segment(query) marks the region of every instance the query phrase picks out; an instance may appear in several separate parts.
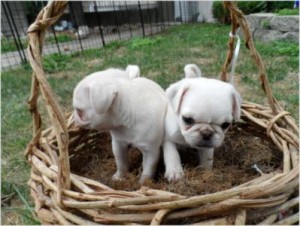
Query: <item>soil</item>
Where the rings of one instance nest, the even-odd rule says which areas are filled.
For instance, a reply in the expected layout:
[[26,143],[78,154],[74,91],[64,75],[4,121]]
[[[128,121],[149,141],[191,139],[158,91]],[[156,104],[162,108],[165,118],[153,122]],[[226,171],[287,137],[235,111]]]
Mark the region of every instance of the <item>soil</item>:
[[[257,137],[239,127],[233,127],[227,132],[226,137],[222,146],[215,150],[214,163],[213,170],[209,171],[198,168],[198,156],[195,149],[184,147],[179,147],[179,150],[184,170],[185,175],[183,179],[175,183],[169,183],[164,177],[164,166],[162,156],[159,162],[156,174],[154,180],[146,181],[143,185],[151,188],[169,191],[187,196],[192,196],[206,194],[215,192],[225,190],[249,181],[261,175],[252,167],[255,163],[263,173],[269,173],[282,169],[282,153],[265,137]],[[114,181],[111,179],[116,170],[116,166],[113,154],[111,148],[111,138],[109,133],[95,133],[88,135],[91,139],[86,139],[81,145],[71,152],[70,156],[71,172],[98,181],[109,186],[114,189],[130,191],[137,190],[142,186],[138,181],[141,171],[142,154],[139,150],[131,148],[129,151],[130,161],[130,171],[125,180],[121,181]]]

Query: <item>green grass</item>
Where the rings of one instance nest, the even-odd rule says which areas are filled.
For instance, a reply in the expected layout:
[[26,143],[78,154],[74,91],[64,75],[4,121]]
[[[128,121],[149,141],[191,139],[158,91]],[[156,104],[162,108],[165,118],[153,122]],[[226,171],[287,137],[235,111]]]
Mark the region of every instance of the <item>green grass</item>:
[[[2,73],[1,77],[2,87],[1,91],[2,99],[2,111],[1,118],[2,128],[1,138],[2,142],[1,169],[1,196],[4,197],[14,192],[14,198],[19,205],[10,207],[2,207],[2,216],[8,216],[14,221],[25,224],[35,224],[36,220],[29,220],[34,219],[31,215],[32,210],[28,210],[28,206],[33,209],[26,184],[30,170],[23,154],[23,152],[31,136],[31,118],[27,109],[26,100],[29,95],[30,79],[30,71],[26,68]],[[25,203],[29,204],[26,207]]]
[[70,36],[71,35],[64,34],[58,34],[60,35],[56,35],[56,40],[54,36],[47,37],[46,40],[47,43],[54,44],[56,43],[56,41],[60,43],[67,42],[74,40],[75,39]]
[[67,70],[69,68],[73,66],[72,61],[72,57],[69,55],[61,55],[57,53],[50,55],[44,57],[43,62],[43,66],[45,71],[49,73],[53,73],[58,72],[63,70]]
[[[15,51],[19,50],[18,49],[14,39],[12,38],[3,37],[2,39],[1,37],[1,52],[4,53]],[[70,35],[64,34],[59,34],[57,35],[56,36],[57,42],[61,43],[66,42],[68,42],[74,40]],[[22,47],[21,45],[20,47],[23,49],[27,48],[28,42],[27,38],[22,38],[20,39]],[[46,43],[53,44],[57,43],[56,42],[54,35],[46,38]],[[17,41],[19,44],[18,40]]]
[[294,69],[298,67],[299,58],[298,53],[299,55],[299,48],[298,44],[292,42],[290,43],[286,41],[276,41],[268,44],[258,44],[257,47],[261,53],[263,58],[264,57],[268,57],[271,61],[272,60],[268,66],[267,70],[270,81],[270,82],[279,81],[284,79],[289,68],[294,68]]
[[[15,45],[15,40],[13,38],[9,38],[3,37],[1,39],[1,53],[4,53],[13,51],[17,51],[18,49],[16,43]],[[21,45],[20,48],[24,49],[26,48],[28,43],[27,38],[21,38],[20,41],[21,41]],[[17,39],[16,41],[19,43]]]
[[276,14],[280,16],[296,15],[299,15],[299,9],[295,8],[297,9],[282,9],[277,11]]
[[[227,44],[230,27],[222,25],[204,24],[174,26],[164,33],[143,39],[138,37],[129,41],[114,42],[101,49],[88,50],[82,53],[76,53],[69,55],[52,54],[44,58],[43,63],[49,83],[58,97],[59,102],[65,112],[71,110],[72,93],[75,86],[83,77],[93,72],[110,67],[126,68],[127,64],[136,64],[140,66],[142,75],[155,81],[164,88],[181,78],[183,73],[183,67],[188,63],[195,63],[200,67],[204,76],[217,78],[227,54]],[[31,214],[34,207],[31,201],[26,183],[30,172],[30,168],[23,154],[27,144],[31,138],[32,120],[27,108],[27,100],[30,94],[31,78],[31,69],[27,66],[14,70],[2,72],[2,87],[1,91],[2,97],[2,131],[1,135],[2,143],[2,167],[1,176],[2,180],[1,193],[2,197],[12,195],[11,202],[2,208],[2,224],[8,222],[8,217],[14,216],[16,224],[36,224],[37,220]],[[291,42],[282,42],[265,43],[255,42],[256,46],[265,64],[272,88],[278,100],[284,102],[286,108],[296,119],[298,116],[298,104],[299,100],[298,89],[299,84],[298,79],[299,46]],[[267,104],[260,86],[257,69],[251,58],[248,50],[242,44],[236,70],[236,75],[240,81],[237,85],[244,99],[260,103]],[[44,129],[50,124],[41,98],[39,108],[42,113]]]

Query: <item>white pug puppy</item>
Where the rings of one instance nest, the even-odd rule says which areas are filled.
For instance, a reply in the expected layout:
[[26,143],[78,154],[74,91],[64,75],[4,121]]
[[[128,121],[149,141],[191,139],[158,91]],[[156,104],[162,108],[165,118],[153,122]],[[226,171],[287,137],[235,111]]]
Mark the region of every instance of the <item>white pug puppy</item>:
[[195,64],[190,64],[185,66],[184,70],[185,74],[185,78],[169,86],[166,92],[169,101],[169,105],[166,118],[166,135],[163,147],[165,164],[166,168],[165,177],[170,181],[176,181],[183,177],[183,171],[179,155],[176,146],[178,144],[187,145],[197,149],[200,160],[199,166],[208,170],[212,169],[214,149],[220,146],[224,139],[225,134],[232,122],[240,119],[241,110],[240,109],[242,101],[241,96],[231,84],[215,79],[202,78],[200,69]]
[[83,79],[75,88],[73,96],[74,118],[76,124],[80,127],[88,129],[93,129],[101,131],[109,131],[112,138],[112,149],[116,160],[117,170],[112,178],[117,180],[122,179],[129,169],[128,162],[128,147],[133,146],[139,149],[143,154],[143,169],[140,181],[143,181],[154,176],[160,153],[160,146],[162,145],[164,134],[164,123],[168,102],[164,90],[154,82],[148,79],[139,77],[139,67],[131,65],[124,71],[116,69],[110,69],[92,74]]

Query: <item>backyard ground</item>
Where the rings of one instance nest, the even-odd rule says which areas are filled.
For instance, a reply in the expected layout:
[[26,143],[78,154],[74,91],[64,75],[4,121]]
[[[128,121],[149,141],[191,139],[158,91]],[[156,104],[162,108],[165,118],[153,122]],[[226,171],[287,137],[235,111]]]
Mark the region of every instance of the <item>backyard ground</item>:
[[[217,78],[227,53],[227,44],[230,27],[224,25],[200,24],[175,26],[160,34],[149,38],[139,38],[121,42],[114,42],[101,49],[89,50],[82,53],[67,55],[50,55],[44,58],[44,67],[47,73],[47,78],[58,97],[59,102],[66,112],[71,111],[72,92],[76,84],[85,76],[93,72],[112,67],[125,68],[129,64],[136,64],[140,66],[142,76],[152,79],[165,88],[171,83],[178,80],[182,77],[184,64],[195,63],[201,68],[203,76]],[[2,84],[2,112],[1,116],[2,128],[1,138],[2,144],[1,178],[2,180],[1,189],[2,203],[1,224],[39,224],[38,220],[32,215],[34,208],[26,184],[29,177],[30,168],[25,159],[23,154],[27,144],[31,137],[32,122],[26,101],[30,95],[31,76],[32,72],[30,66],[26,65],[21,68],[9,71],[3,72],[1,76]],[[261,55],[266,67],[269,80],[275,96],[288,112],[289,110],[298,122],[299,95],[298,91],[299,83],[299,47],[297,43],[282,42],[264,43],[256,42],[256,48]],[[268,104],[260,86],[257,68],[253,62],[248,51],[244,46],[243,41],[236,69],[235,84],[245,100],[259,103]],[[49,125],[49,118],[43,117],[44,129]],[[39,100],[40,108],[44,113],[43,101]]]

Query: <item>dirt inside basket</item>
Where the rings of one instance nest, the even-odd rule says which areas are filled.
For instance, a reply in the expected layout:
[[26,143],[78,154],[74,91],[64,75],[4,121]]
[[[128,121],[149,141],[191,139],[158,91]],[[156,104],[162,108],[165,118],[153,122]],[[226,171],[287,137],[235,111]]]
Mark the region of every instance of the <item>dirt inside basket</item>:
[[[184,147],[179,147],[180,154],[185,174],[184,178],[176,183],[169,183],[164,177],[164,166],[162,156],[159,162],[156,175],[153,181],[146,181],[143,185],[151,188],[173,192],[187,196],[192,196],[211,193],[228,189],[251,180],[260,176],[259,172],[253,168],[254,163],[264,173],[270,173],[282,169],[282,152],[265,137],[257,137],[239,127],[234,127],[227,132],[225,140],[222,146],[215,150],[213,171],[206,171],[198,168],[198,156],[195,149]],[[116,166],[113,154],[111,148],[111,139],[109,133],[95,133],[89,140],[72,151],[70,156],[71,172],[98,181],[115,189],[129,191],[138,190],[142,185],[137,182],[142,170],[142,156],[141,152],[133,148],[129,150],[130,162],[130,172],[124,181],[113,181],[112,176],[116,170]]]

